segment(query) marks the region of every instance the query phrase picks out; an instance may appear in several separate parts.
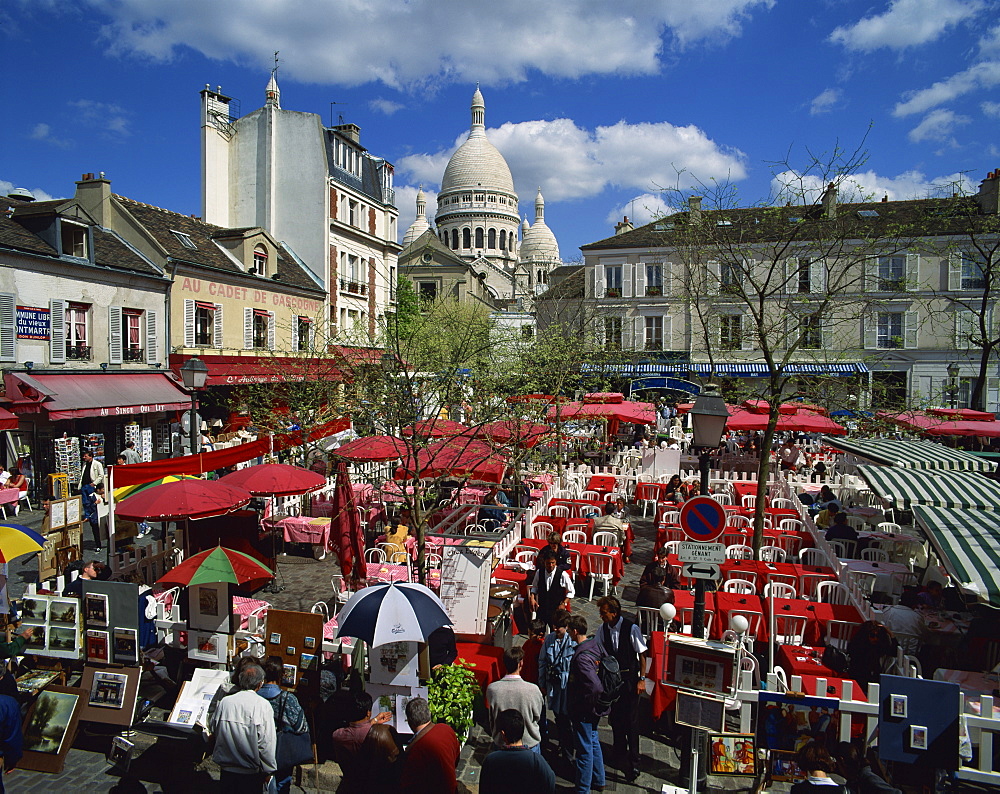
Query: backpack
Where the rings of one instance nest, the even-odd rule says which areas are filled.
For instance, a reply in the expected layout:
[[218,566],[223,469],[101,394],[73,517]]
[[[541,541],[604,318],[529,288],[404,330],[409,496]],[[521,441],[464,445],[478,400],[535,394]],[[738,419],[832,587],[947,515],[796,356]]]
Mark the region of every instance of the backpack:
[[603,692],[598,698],[599,704],[609,705],[618,700],[622,692],[624,681],[618,660],[612,655],[605,653],[598,662],[598,676],[601,682]]
[[822,664],[835,672],[839,676],[843,677],[850,665],[850,656],[842,650],[834,646],[827,645],[824,649],[822,657]]

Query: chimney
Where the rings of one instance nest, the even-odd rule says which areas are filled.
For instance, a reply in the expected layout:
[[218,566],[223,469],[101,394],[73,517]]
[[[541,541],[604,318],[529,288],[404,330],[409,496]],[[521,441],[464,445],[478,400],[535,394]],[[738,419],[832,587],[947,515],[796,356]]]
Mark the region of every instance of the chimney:
[[688,201],[690,220],[691,223],[699,223],[702,218],[702,197],[698,196],[690,196]]
[[824,218],[835,219],[837,214],[837,207],[838,191],[835,183],[830,182],[821,197]]
[[110,205],[111,197],[110,180],[106,179],[102,171],[98,178],[92,173],[85,173],[76,184],[75,198],[87,213],[92,216],[97,224],[106,228],[110,226]]
[[616,224],[615,229],[615,235],[619,235],[633,230],[634,226],[627,216],[624,216],[623,221]]
[[980,184],[978,193],[976,194],[975,198],[981,209],[984,214],[995,215],[1000,214],[1000,169],[997,169],[987,174],[986,178]]
[[351,123],[345,123],[334,126],[333,129],[356,144],[360,144],[360,134],[361,130],[358,125]]

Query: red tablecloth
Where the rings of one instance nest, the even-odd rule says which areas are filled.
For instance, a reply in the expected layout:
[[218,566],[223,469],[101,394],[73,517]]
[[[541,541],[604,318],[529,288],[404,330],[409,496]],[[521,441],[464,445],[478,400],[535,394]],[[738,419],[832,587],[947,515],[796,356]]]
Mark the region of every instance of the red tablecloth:
[[[564,532],[568,528],[577,529],[581,529],[587,532],[589,536],[593,526],[593,519],[567,518],[559,516],[538,515],[533,522],[545,522],[551,524],[554,530],[560,533]],[[571,527],[567,527],[567,523],[575,525]]]
[[792,675],[819,677],[836,677],[836,673],[822,664],[822,649],[817,648],[788,645],[781,645],[777,647],[776,660],[777,664],[785,670],[790,680]]
[[[721,565],[723,580],[729,580],[733,571],[753,572],[757,574],[757,582],[758,592],[762,592],[764,587],[768,582],[769,575],[774,574],[795,577],[798,582],[798,593],[803,591],[802,578],[803,574],[821,574],[830,579],[836,579],[832,569],[826,567],[812,566],[807,566],[796,563],[769,563],[753,560],[727,560]],[[669,564],[679,567],[681,563],[676,555],[669,555],[668,560]]]
[[329,542],[330,518],[287,517],[276,523],[283,530],[283,537],[286,542],[309,543],[327,548]]
[[[621,550],[613,547],[602,547],[589,544],[565,543],[565,547],[571,551],[578,552],[579,563],[576,569],[577,574],[584,577],[590,573],[589,562],[587,555],[591,553],[607,553],[613,557],[613,583],[617,584],[621,579],[624,573],[624,565]],[[523,539],[519,545],[528,546],[539,549],[547,545],[547,541],[532,539]],[[570,559],[576,559],[572,554]]]
[[503,661],[504,648],[475,643],[457,642],[458,658],[470,664],[474,664],[472,671],[484,692],[489,684],[502,678],[504,674]]
[[617,483],[617,478],[613,475],[593,475],[588,482],[585,490],[590,490],[602,493],[609,493],[615,490]]
[[534,571],[524,571],[508,569],[501,566],[494,569],[491,579],[497,582],[509,582],[517,585],[523,598],[527,598],[528,590],[533,579],[534,575]]
[[[718,640],[724,631],[729,628],[730,614],[734,612],[758,612],[763,614],[763,607],[760,598],[756,596],[722,592],[715,592],[714,597],[714,611],[716,615],[712,627],[710,636]],[[755,635],[758,640],[767,641],[766,621],[762,619],[759,629]]]
[[[674,605],[678,611],[693,608],[694,604],[694,595],[690,590],[684,589],[674,589]],[[705,592],[705,604],[706,611],[715,611],[715,593],[709,592]]]
[[648,675],[654,682],[651,698],[652,715],[654,720],[658,719],[666,711],[673,708],[676,697],[676,688],[661,683],[661,671],[667,660],[667,645],[664,632],[653,632],[650,637],[649,647],[651,659]]
[[739,505],[743,496],[750,495],[756,495],[758,486],[758,483],[754,481],[732,481],[730,484],[736,496],[736,501]]
[[[852,685],[852,700],[868,702],[866,695],[858,682],[848,679],[843,679],[835,677],[827,677],[826,682],[827,689],[825,695],[821,692],[819,696],[842,699],[844,682],[851,681]],[[816,694],[817,679],[824,676],[810,675],[802,676],[803,689],[808,695],[812,696]],[[854,735],[855,725],[858,718],[852,721],[852,735]],[[864,719],[860,718],[863,726]]]
[[[863,617],[853,605],[845,605],[821,603],[796,599],[779,599],[774,600],[775,615],[786,615],[803,616],[807,618],[804,640],[806,646],[823,646],[827,624],[833,620],[862,624]],[[763,599],[765,619],[770,609],[770,599]]]
[[636,501],[643,500],[650,500],[652,499],[661,500],[664,493],[666,484],[653,482],[641,482],[636,484],[635,495]]

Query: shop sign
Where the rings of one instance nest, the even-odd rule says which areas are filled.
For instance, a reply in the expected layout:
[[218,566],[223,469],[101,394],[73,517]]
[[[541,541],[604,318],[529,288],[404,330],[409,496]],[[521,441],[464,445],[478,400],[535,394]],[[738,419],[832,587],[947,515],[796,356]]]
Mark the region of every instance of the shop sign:
[[49,340],[50,336],[50,309],[17,305],[16,310],[16,334],[19,339]]

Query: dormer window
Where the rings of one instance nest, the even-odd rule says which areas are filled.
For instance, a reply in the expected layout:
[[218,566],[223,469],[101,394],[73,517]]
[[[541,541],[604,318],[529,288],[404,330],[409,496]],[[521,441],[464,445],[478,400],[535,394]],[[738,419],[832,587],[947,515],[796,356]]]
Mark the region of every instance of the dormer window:
[[62,220],[60,224],[61,228],[61,254],[84,259],[89,258],[88,245],[88,235],[87,228],[81,225]]
[[196,250],[197,246],[190,236],[186,233],[174,230],[170,231],[180,243],[186,248]]
[[262,245],[257,245],[253,252],[253,258],[250,272],[259,275],[263,276],[267,274],[267,266],[268,254],[266,248]]

